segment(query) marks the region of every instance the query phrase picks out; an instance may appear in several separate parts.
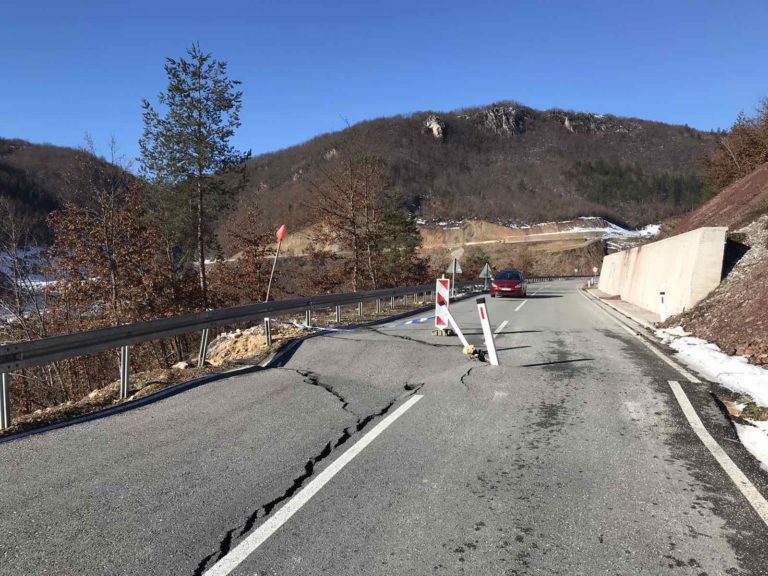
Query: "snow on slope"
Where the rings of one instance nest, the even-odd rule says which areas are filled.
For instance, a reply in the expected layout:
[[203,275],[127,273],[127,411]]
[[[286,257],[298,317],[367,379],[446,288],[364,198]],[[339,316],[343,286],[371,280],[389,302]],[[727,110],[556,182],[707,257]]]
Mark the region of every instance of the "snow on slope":
[[[656,336],[662,339],[662,343],[677,351],[676,358],[711,381],[716,382],[734,392],[751,397],[759,406],[768,407],[768,370],[750,364],[747,359],[741,356],[731,356],[723,353],[717,345],[702,339],[690,336],[681,326],[656,331]],[[753,426],[737,425],[738,434],[744,445],[761,463],[768,472],[768,422],[747,420]]]

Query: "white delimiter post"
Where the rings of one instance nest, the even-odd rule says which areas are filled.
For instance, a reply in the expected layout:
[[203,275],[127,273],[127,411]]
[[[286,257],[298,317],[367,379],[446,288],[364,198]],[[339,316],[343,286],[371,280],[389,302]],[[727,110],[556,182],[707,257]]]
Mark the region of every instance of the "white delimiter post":
[[465,349],[469,347],[469,344],[458,325],[450,313],[446,305],[441,305],[443,317],[447,319],[448,322],[458,337]]
[[488,353],[489,360],[491,365],[498,366],[499,364],[489,318],[485,300],[485,298],[477,298],[476,303],[477,301],[479,315]]
[[660,305],[659,309],[660,317],[660,322],[662,323],[666,321],[666,311],[665,296],[665,292],[663,291],[659,293],[660,295]]

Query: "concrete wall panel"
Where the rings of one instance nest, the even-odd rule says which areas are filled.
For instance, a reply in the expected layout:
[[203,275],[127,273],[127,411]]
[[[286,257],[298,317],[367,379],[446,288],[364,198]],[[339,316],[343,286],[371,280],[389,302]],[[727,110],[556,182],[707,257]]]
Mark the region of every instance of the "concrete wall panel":
[[624,300],[651,311],[658,313],[660,308],[660,292],[666,292],[666,313],[672,315],[690,309],[720,284],[727,227],[706,227],[625,251],[614,253],[604,259],[598,286],[600,290],[611,295],[619,295]]

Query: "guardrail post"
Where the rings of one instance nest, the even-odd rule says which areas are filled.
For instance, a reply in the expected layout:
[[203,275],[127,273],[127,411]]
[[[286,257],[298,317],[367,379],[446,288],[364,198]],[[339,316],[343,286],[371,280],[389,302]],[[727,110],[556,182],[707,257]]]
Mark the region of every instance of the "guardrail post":
[[311,326],[312,324],[312,312],[310,307],[306,311],[305,318],[305,322],[306,326]]
[[395,309],[395,296],[391,296],[390,308],[393,310]]
[[11,424],[11,400],[10,395],[11,375],[8,373],[2,373],[0,376],[0,429],[7,429]]
[[358,315],[359,317],[363,317],[363,303],[361,300],[358,304]]
[[407,306],[407,302],[408,302],[407,298],[408,298],[407,294],[404,294],[403,297],[403,302],[404,306]]
[[338,304],[335,308],[336,319],[336,323],[341,323],[341,306],[338,306]]
[[209,328],[203,329],[200,344],[198,362],[198,368],[204,367],[208,347],[209,335]]
[[264,319],[264,331],[266,343],[267,346],[271,346],[272,344],[271,323],[270,318],[266,317]]
[[121,347],[120,360],[120,388],[119,395],[120,399],[128,399],[129,369],[129,348],[127,345]]
[[380,314],[381,312],[381,300],[382,299],[378,298],[376,300],[376,314]]

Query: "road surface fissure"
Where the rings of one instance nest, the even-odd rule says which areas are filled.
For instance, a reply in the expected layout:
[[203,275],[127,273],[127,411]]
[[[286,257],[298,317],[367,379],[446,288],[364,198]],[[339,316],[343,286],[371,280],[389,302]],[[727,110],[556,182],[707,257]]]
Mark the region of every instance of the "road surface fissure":
[[[365,416],[359,417],[354,425],[344,428],[343,432],[334,440],[329,441],[317,455],[307,460],[304,466],[304,471],[293,479],[290,486],[278,497],[258,507],[249,515],[244,523],[227,531],[219,543],[218,549],[205,557],[199,562],[194,572],[194,576],[202,576],[213,560],[214,565],[222,560],[232,549],[233,540],[244,536],[254,528],[256,521],[269,516],[277,506],[294,496],[315,473],[315,468],[336,450],[344,445],[354,436],[361,431],[374,419],[386,415],[400,398],[410,398],[416,395],[424,384],[415,385],[405,384],[408,393],[392,400],[382,408]],[[342,396],[328,390],[335,397],[346,404]],[[311,372],[303,373],[299,370],[294,370],[299,374],[306,377]],[[320,385],[311,381],[312,385]]]

